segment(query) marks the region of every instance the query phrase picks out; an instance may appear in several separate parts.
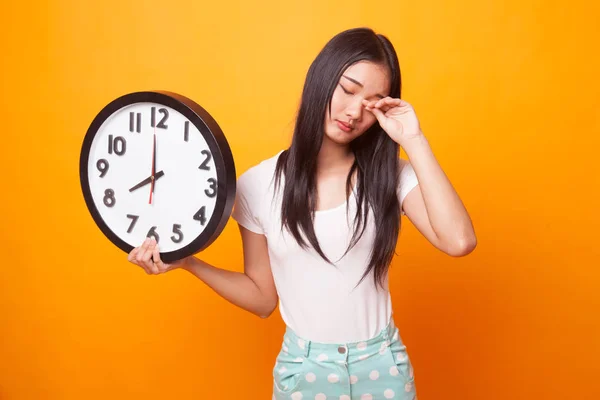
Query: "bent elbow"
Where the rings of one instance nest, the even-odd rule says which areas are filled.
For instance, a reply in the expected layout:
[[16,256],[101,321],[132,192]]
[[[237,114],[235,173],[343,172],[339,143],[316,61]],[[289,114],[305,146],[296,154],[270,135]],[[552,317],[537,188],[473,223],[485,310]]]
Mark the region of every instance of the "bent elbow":
[[461,240],[453,246],[452,246],[448,252],[449,255],[455,257],[463,257],[473,252],[477,245],[477,240],[475,236],[472,236]]
[[258,313],[257,312],[258,317],[260,317],[262,319],[266,319],[270,317],[273,311],[272,310],[268,312]]
[[273,303],[275,304],[269,304],[268,307],[265,307],[257,312],[256,315],[260,317],[261,319],[265,319],[271,316],[272,312],[273,313],[277,306],[277,302]]

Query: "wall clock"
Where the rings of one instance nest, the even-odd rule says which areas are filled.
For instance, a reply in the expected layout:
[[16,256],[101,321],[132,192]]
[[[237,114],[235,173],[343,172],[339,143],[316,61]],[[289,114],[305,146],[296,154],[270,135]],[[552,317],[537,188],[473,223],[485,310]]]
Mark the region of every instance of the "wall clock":
[[169,263],[194,254],[206,248],[219,236],[229,219],[235,198],[236,178],[234,161],[226,137],[213,117],[197,103],[179,94],[163,91],[145,91],[126,94],[107,104],[96,116],[89,127],[83,141],[80,157],[80,184],[87,207],[97,226],[111,242],[127,253],[141,244],[146,237],[153,236],[158,242],[162,261]]

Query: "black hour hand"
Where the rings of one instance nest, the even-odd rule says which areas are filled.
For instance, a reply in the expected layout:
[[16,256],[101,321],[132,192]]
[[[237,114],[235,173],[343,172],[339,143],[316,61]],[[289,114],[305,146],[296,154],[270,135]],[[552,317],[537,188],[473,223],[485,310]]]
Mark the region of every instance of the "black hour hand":
[[[151,183],[152,179],[152,176],[150,176],[134,186],[129,189],[130,193],[131,192],[148,184]],[[157,180],[164,175],[164,171],[160,170],[162,171],[157,172],[154,177],[155,181]]]

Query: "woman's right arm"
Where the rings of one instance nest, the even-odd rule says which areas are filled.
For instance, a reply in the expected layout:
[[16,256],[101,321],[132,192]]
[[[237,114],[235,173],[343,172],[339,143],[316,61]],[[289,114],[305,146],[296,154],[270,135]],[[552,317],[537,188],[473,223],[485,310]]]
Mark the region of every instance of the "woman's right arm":
[[[250,231],[238,224],[242,236],[244,261],[244,272],[231,271],[215,267],[195,257],[191,256],[174,264],[165,264],[160,260],[158,247],[154,241],[146,242],[141,246],[132,250],[129,256],[129,260],[145,269],[147,273],[156,274],[179,268],[186,270],[201,280],[226,300],[262,318],[267,318],[277,306],[278,298],[271,270],[266,238],[265,236]],[[157,262],[152,263],[151,257]]]
[[243,243],[244,269],[243,273],[216,268],[195,257],[190,257],[188,263],[183,265],[183,268],[202,280],[217,293],[230,302],[263,318],[268,317],[277,306],[278,298],[272,275],[268,253],[266,237],[248,230],[238,224],[241,234]]

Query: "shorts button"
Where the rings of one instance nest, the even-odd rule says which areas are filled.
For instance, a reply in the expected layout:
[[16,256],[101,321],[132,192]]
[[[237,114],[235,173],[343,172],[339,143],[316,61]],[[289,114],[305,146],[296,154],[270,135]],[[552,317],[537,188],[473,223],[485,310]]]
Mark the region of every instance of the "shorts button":
[[338,347],[338,352],[341,354],[345,354],[346,352],[346,348],[342,346]]

